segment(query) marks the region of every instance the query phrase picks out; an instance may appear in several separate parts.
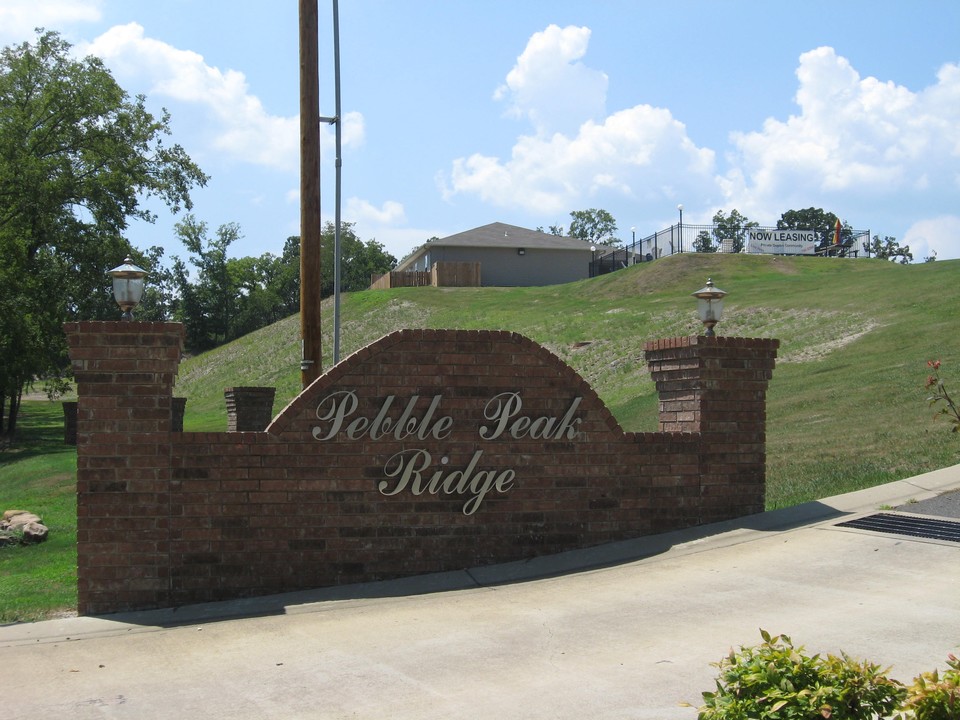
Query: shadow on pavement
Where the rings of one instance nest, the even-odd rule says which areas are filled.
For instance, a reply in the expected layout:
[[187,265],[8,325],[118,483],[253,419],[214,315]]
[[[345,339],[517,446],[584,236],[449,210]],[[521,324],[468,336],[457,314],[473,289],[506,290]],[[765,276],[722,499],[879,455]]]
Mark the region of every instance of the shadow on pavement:
[[400,597],[464,590],[475,590],[584,572],[635,562],[665,553],[677,545],[705,540],[731,532],[730,545],[745,540],[736,536],[737,531],[770,532],[786,531],[850,515],[820,502],[814,501],[797,506],[770,511],[727,521],[556,554],[507,563],[368,583],[321,588],[271,595],[184,606],[174,608],[118,613],[96,617],[120,623],[167,628],[203,623],[306,612],[322,611],[317,604]]

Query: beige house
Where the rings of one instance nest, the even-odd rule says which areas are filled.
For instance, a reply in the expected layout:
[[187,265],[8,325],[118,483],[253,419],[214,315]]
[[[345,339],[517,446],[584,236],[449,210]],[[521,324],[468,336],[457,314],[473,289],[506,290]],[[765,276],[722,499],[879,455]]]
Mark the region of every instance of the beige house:
[[444,238],[430,241],[418,248],[395,268],[394,272],[429,272],[436,263],[480,263],[481,286],[540,286],[566,283],[590,277],[591,262],[599,252],[592,250],[589,243],[576,238],[562,237],[499,222],[496,222]]

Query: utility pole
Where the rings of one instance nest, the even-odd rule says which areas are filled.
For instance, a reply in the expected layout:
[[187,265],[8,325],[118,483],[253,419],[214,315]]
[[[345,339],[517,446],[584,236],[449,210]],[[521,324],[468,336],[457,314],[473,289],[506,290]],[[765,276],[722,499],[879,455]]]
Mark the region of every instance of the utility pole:
[[301,381],[304,388],[321,375],[322,368],[321,323],[321,232],[320,199],[320,146],[318,22],[318,0],[299,0],[300,96],[300,131],[301,137],[300,190],[301,215],[300,300],[302,349],[301,358]]

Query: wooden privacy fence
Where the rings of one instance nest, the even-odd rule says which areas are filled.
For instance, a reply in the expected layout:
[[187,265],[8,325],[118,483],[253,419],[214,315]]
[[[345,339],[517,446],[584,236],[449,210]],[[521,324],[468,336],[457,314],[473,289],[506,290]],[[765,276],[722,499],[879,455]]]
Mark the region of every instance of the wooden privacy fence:
[[479,287],[481,283],[481,267],[479,262],[438,262],[433,265],[431,273],[432,277],[432,284],[437,287]]
[[375,290],[382,290],[400,287],[423,287],[432,285],[432,278],[430,272],[420,271],[408,271],[406,272],[391,272],[379,275],[372,275],[370,289]]
[[431,271],[413,271],[391,272],[385,274],[372,276],[370,290],[381,290],[402,287],[479,287],[481,283],[481,275],[480,262],[438,262],[433,264]]

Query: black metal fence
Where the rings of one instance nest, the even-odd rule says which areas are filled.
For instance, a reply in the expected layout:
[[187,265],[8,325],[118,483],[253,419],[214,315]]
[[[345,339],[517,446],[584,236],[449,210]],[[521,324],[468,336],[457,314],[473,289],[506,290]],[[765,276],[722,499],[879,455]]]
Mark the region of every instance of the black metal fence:
[[[682,224],[673,225],[642,239],[633,238],[618,246],[598,246],[593,255],[591,266],[591,277],[609,273],[638,263],[649,262],[674,254],[696,252],[718,252],[722,253],[749,252],[747,228],[732,232],[714,225]],[[827,239],[818,237],[816,255],[848,257],[869,257],[870,231],[845,230],[841,243],[835,245]],[[755,231],[777,232],[779,228],[754,226],[748,229]],[[802,254],[795,252],[773,253],[774,254]]]

